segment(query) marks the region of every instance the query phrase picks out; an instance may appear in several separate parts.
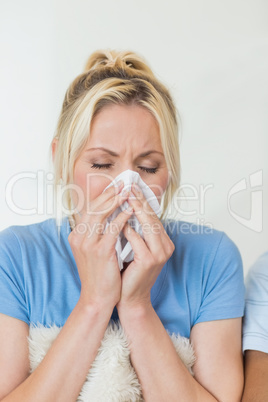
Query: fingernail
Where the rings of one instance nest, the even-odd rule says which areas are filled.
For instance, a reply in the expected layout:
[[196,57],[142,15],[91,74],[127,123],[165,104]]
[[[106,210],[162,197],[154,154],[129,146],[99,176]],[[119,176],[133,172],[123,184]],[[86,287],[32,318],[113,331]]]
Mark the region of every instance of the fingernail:
[[140,187],[139,189],[138,185],[134,184],[132,184],[132,188],[134,191],[135,192],[138,194],[142,193],[141,192]]
[[128,189],[124,189],[126,190],[123,190],[121,194],[123,198],[124,197],[128,197],[130,195],[130,191]]
[[128,213],[132,213],[133,211],[133,207],[129,206],[126,210]]
[[123,180],[119,180],[116,184],[115,186],[116,190],[116,193],[119,193],[121,189],[124,184]]
[[130,190],[129,199],[132,200],[136,200],[137,198],[133,192],[131,191]]

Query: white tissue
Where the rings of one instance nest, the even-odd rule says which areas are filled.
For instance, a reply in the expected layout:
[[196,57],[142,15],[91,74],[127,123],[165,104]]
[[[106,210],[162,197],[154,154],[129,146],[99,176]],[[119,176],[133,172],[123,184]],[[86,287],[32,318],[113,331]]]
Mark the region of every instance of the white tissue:
[[[119,175],[106,187],[104,191],[111,186],[117,184],[119,180],[123,180],[124,184],[122,191],[127,190],[131,190],[132,183],[136,183],[142,191],[149,204],[156,214],[159,216],[161,212],[161,209],[158,201],[155,195],[148,185],[143,181],[138,173],[130,170],[126,170]],[[117,240],[115,248],[117,253],[119,267],[122,271],[124,261],[125,262],[131,262],[134,258],[134,253],[130,243],[126,239],[122,232],[121,232]],[[133,229],[143,237],[141,226],[135,214],[132,214],[128,221],[128,222]],[[119,213],[126,209],[129,205],[126,200],[122,205],[115,210],[107,219],[107,225],[116,218]]]

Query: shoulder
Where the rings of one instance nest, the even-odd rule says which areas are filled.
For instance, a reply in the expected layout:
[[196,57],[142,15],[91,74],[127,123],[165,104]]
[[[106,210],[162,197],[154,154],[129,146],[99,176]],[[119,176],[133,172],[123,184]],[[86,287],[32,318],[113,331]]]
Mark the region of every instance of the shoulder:
[[221,286],[223,290],[229,289],[233,289],[241,295],[241,305],[244,304],[244,279],[242,258],[238,249],[234,242],[223,232],[207,226],[198,225],[186,222],[174,222],[169,222],[168,228],[166,225],[166,230],[175,246],[175,250],[169,261],[169,266],[176,274],[183,275],[187,283],[194,281],[201,284],[204,294],[210,290],[215,289]]
[[15,226],[11,226],[5,229],[0,232],[0,243],[5,242],[12,239],[17,238],[18,240],[25,241],[29,240],[33,238],[51,237],[56,236],[63,227],[64,225],[68,231],[66,218],[62,221],[60,226],[57,226],[55,219],[47,219],[47,220],[37,223],[26,225],[19,226],[19,225]]
[[186,297],[190,297],[191,312],[193,319],[193,325],[201,322],[240,317],[243,315],[244,307],[244,291],[243,268],[242,260],[239,250],[232,240],[223,232],[207,226],[198,225],[186,222],[182,222],[169,221],[168,225],[165,224],[166,231],[175,245],[175,250],[169,261],[169,274],[174,282],[182,283],[186,292]]
[[248,273],[247,279],[249,282],[252,278],[257,277],[261,278],[262,277],[268,279],[268,251],[267,251],[259,257],[256,261],[251,267]]
[[163,224],[168,234],[175,246],[176,251],[185,255],[190,254],[193,256],[209,256],[212,258],[217,255],[221,255],[225,257],[233,258],[241,260],[240,252],[234,242],[223,232],[204,225],[199,225],[184,221],[166,220]]
[[268,353],[268,274],[268,252],[259,257],[250,269],[246,279],[246,294],[245,315],[243,325],[243,350],[257,350],[263,352]]
[[[7,228],[0,232],[0,257],[7,253],[13,254],[20,252],[25,248],[32,249],[35,247],[42,247],[46,244],[51,243],[51,241],[55,240],[64,229],[63,227],[59,228],[56,223],[56,219],[49,219],[42,222],[28,225],[18,226],[11,226]],[[68,230],[65,220],[63,223],[66,227],[66,230]]]
[[248,273],[246,280],[246,289],[247,287],[246,298],[249,299],[253,299],[255,298],[259,300],[265,296],[266,300],[268,300],[268,251],[260,256],[257,260],[251,267]]

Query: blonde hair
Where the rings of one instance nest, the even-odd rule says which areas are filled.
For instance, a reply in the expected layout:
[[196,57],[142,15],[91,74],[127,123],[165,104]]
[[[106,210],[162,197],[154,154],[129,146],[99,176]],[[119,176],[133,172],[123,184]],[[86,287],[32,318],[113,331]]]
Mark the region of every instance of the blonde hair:
[[[165,214],[169,204],[175,192],[179,187],[180,175],[180,163],[178,137],[177,112],[170,94],[164,85],[157,80],[152,71],[142,58],[133,52],[97,51],[90,56],[86,64],[84,72],[73,81],[66,92],[55,135],[58,142],[54,160],[55,174],[55,184],[67,185],[72,182],[74,165],[86,143],[90,134],[90,128],[92,120],[105,106],[110,104],[137,105],[147,109],[155,118],[159,126],[161,142],[165,158],[170,175],[170,179],[162,200],[162,218]],[[67,208],[72,209],[71,193],[67,192]]]

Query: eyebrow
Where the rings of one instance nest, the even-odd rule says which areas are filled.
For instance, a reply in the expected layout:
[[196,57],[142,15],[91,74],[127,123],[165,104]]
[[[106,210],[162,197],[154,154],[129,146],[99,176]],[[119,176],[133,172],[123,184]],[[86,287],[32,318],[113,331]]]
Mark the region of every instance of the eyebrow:
[[[109,149],[102,147],[98,147],[94,148],[90,148],[85,152],[97,150],[101,150],[108,153],[113,156],[117,157],[120,155],[115,152]],[[150,150],[146,151],[137,156],[139,157],[144,157],[148,156],[148,155],[153,153],[157,153],[163,156],[164,156],[162,152],[154,150]]]

